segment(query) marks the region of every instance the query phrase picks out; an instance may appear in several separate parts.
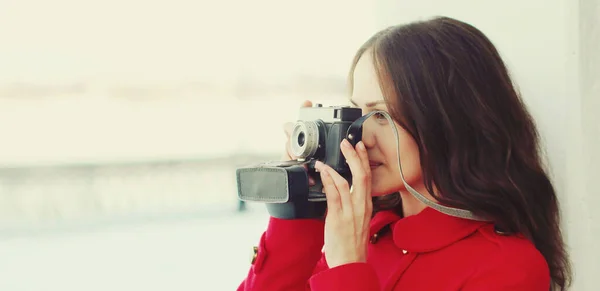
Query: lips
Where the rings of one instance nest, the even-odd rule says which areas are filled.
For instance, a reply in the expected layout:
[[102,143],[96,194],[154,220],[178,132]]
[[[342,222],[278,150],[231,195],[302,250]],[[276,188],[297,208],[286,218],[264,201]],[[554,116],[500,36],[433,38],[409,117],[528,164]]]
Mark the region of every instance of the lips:
[[370,168],[373,169],[378,167],[382,165],[382,163],[374,161],[369,161]]

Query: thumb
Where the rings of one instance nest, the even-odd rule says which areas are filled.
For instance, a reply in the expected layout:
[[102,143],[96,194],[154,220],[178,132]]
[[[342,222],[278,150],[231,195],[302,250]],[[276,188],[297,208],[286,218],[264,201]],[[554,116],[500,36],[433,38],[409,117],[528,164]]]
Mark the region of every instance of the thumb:
[[295,125],[291,122],[286,122],[283,127],[285,133],[287,138],[289,138],[291,134],[293,129],[293,125]]

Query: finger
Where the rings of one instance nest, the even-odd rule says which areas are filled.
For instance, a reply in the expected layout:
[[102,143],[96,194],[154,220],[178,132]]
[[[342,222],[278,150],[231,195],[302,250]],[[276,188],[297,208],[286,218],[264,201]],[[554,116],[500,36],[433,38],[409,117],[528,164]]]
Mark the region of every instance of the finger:
[[364,207],[364,205],[368,191],[369,191],[368,183],[370,183],[370,171],[366,172],[363,166],[361,159],[356,151],[348,141],[344,139],[341,144],[341,149],[346,161],[349,166],[352,175],[353,189],[352,198],[354,202],[359,202],[360,207]]
[[313,105],[311,101],[310,100],[306,100],[302,103],[301,107],[312,107]]
[[318,160],[315,165],[320,172],[325,172],[332,179],[335,186],[340,197],[340,201],[342,210],[352,211],[352,204],[349,186],[348,181],[340,175],[335,170],[323,163]]
[[293,129],[294,123],[290,122],[286,122],[283,126],[283,129],[285,134],[287,138],[289,138],[291,134]]
[[286,149],[284,153],[282,155],[282,160],[288,161],[293,159],[291,154],[289,140],[287,140],[285,145]]
[[289,139],[286,143],[286,148],[288,157],[291,159],[295,159],[295,157],[291,149],[291,145]]
[[315,179],[309,175],[308,178],[308,180],[309,186],[313,186],[316,185]]
[[363,142],[361,141],[359,142],[358,142],[356,147],[356,151],[360,160],[362,167],[366,173],[370,174],[370,164],[368,154],[366,150],[366,148]]
[[291,160],[293,159],[293,155],[291,152],[290,140],[289,140],[291,133],[293,129],[293,123],[289,122],[285,123],[282,128],[286,137],[285,150],[286,148],[285,153],[282,158],[284,160]]
[[328,216],[330,214],[338,215],[342,212],[341,198],[336,186],[331,176],[327,170],[321,170],[320,173],[324,191],[325,192],[328,212]]
[[370,192],[371,194],[371,170],[369,162],[369,158],[366,149],[363,142],[361,140],[357,145],[356,147],[359,158],[361,162],[362,167],[365,172],[365,175],[367,180],[365,185],[366,187],[366,194],[367,194],[365,198],[367,202],[372,202]]

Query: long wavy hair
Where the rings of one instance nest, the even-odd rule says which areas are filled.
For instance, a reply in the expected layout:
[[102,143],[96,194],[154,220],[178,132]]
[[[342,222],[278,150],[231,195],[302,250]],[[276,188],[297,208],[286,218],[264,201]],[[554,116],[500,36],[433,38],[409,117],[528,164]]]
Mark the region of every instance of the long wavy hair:
[[[423,180],[428,191],[442,204],[469,210],[480,216],[491,218],[495,225],[504,231],[522,234],[532,241],[548,262],[553,284],[552,290],[565,290],[570,283],[571,271],[561,232],[557,196],[544,166],[536,126],[513,84],[508,71],[495,46],[480,30],[466,23],[445,16],[384,29],[369,39],[357,52],[349,76],[350,91],[353,85],[353,72],[358,61],[364,53],[372,53],[382,90],[391,116],[413,136],[419,148]],[[392,208],[401,213],[401,201],[397,193],[373,199],[376,209]]]

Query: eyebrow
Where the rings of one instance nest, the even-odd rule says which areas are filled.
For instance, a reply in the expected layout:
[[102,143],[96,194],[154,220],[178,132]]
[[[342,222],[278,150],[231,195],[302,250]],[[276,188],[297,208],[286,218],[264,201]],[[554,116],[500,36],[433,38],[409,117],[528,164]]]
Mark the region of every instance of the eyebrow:
[[[377,100],[379,101],[368,102],[364,105],[367,107],[374,107],[378,105],[379,104],[385,104],[385,100]],[[359,107],[357,103],[353,100],[351,99],[350,101],[354,106]]]

